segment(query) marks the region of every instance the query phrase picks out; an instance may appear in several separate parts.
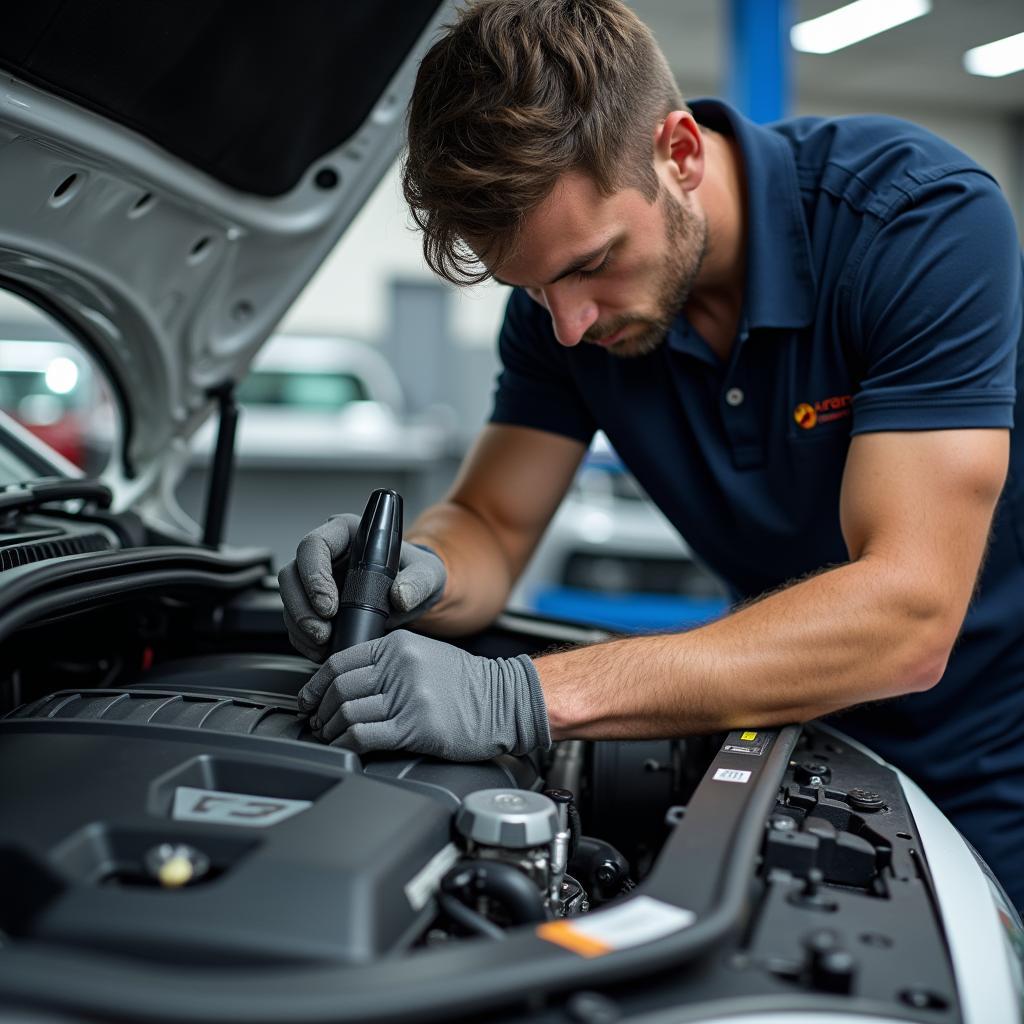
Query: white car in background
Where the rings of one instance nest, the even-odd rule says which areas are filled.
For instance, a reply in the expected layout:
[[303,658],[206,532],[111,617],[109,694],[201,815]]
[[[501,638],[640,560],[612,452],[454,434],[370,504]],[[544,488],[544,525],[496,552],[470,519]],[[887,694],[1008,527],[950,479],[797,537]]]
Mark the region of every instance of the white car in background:
[[690,628],[725,613],[730,596],[723,583],[695,558],[688,545],[627,471],[602,432],[597,434],[572,486],[510,597],[510,606],[624,632]]
[[[381,353],[372,344],[344,337],[277,334],[268,340],[235,390],[235,400],[242,409],[235,446],[237,461],[243,465],[325,461],[336,465],[339,460],[384,459],[394,455],[431,457],[439,453],[448,437],[443,424],[426,421],[410,422],[404,415],[404,399],[398,378]],[[205,462],[214,448],[216,423],[209,419],[194,435],[191,442],[195,461]]]

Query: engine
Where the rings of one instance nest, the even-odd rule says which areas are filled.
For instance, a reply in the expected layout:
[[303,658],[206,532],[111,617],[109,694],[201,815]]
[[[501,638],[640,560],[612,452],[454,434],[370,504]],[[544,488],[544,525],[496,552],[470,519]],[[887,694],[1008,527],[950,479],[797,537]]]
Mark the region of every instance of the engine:
[[[0,747],[0,771],[5,779],[0,817],[19,824],[20,858],[35,884],[19,882],[22,925],[36,937],[67,944],[88,934],[88,945],[134,956],[172,957],[202,963],[250,963],[290,956],[357,962],[403,948],[421,936],[433,896],[454,865],[471,854],[477,869],[473,884],[497,915],[523,921],[526,908],[540,921],[559,900],[569,844],[565,810],[538,792],[537,768],[527,759],[504,758],[476,765],[457,765],[410,756],[369,758],[364,766],[353,753],[317,744],[296,714],[294,697],[268,692],[291,683],[295,692],[309,676],[309,664],[298,658],[237,657],[179,663],[132,688],[57,692],[18,709],[5,723],[13,732]],[[460,903],[461,885],[453,880],[446,885],[459,929],[477,913]],[[251,691],[231,687],[236,674],[247,677]],[[481,793],[495,795],[487,809],[480,804]],[[57,879],[66,874],[80,884],[68,886]],[[47,757],[36,756],[44,740]]]

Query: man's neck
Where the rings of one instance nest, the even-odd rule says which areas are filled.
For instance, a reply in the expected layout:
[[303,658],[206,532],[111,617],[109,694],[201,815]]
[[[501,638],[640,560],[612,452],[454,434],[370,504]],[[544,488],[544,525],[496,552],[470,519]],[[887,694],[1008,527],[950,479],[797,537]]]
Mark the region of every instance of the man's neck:
[[739,145],[731,138],[705,128],[707,170],[698,192],[707,218],[708,246],[704,262],[686,307],[688,317],[722,359],[727,359],[737,327],[742,306],[746,264],[746,185]]

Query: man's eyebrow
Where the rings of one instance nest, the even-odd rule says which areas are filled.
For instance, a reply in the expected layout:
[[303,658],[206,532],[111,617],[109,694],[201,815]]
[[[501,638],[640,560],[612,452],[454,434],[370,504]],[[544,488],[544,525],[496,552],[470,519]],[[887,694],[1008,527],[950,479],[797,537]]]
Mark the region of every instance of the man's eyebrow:
[[[592,250],[575,258],[549,281],[544,286],[552,285],[566,277],[581,270],[600,256],[615,242],[614,238],[605,241],[600,245]],[[508,287],[516,287],[492,273],[492,280],[501,285]]]
[[547,282],[547,285],[551,285],[574,273],[580,271],[604,253],[611,243],[605,240],[601,245],[587,253],[581,255],[575,258],[560,272]]

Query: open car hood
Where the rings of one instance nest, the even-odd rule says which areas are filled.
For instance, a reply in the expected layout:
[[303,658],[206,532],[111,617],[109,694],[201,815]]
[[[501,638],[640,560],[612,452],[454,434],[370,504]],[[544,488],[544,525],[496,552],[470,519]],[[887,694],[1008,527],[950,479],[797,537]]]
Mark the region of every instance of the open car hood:
[[399,8],[373,0],[274,2],[241,7],[227,0],[179,5],[129,3],[125,0],[42,0],[7,12],[0,42],[0,286],[36,302],[80,338],[105,369],[121,406],[123,429],[108,475],[121,505],[162,505],[192,434],[213,407],[210,392],[240,377],[265,339],[335,244],[397,153],[416,68],[438,26],[452,14],[447,0],[405,0]]

